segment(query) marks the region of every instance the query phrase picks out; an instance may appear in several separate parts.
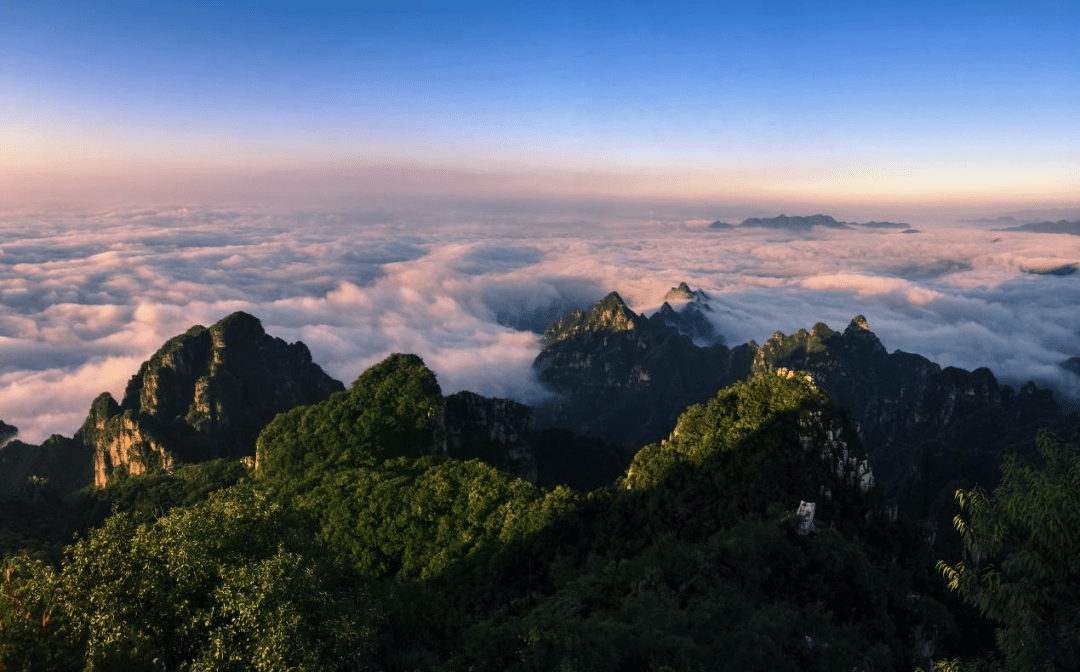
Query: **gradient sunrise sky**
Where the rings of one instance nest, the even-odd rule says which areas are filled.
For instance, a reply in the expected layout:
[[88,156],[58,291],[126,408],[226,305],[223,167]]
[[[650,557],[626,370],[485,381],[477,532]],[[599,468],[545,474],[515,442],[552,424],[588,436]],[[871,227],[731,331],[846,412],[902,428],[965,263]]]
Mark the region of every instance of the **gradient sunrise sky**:
[[199,183],[206,198],[232,183],[273,190],[284,181],[299,190],[448,191],[708,198],[769,197],[1019,201],[1052,205],[1076,202],[1080,177],[1080,2],[1006,2],[418,2],[402,1],[340,3],[0,2],[0,195],[8,204],[49,194],[55,201],[95,192],[113,198],[176,197],[162,186]]

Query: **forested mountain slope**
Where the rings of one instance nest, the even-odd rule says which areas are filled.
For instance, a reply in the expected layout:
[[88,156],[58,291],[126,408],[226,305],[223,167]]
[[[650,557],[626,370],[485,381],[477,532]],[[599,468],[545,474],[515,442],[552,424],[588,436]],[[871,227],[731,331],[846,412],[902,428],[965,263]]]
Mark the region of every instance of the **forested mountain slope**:
[[[914,355],[889,354],[857,318],[843,335],[824,328],[726,351],[745,377],[678,411],[660,436],[626,456],[611,444],[565,429],[534,430],[528,406],[466,393],[444,396],[435,375],[415,355],[395,354],[364,372],[348,387],[273,416],[253,439],[254,460],[177,461],[64,497],[44,479],[30,480],[0,503],[5,573],[0,591],[0,664],[11,670],[149,669],[624,670],[680,669],[906,670],[954,658],[978,662],[978,669],[1040,669],[1067,664],[1076,630],[1069,611],[1080,577],[1069,558],[1080,554],[1069,522],[1080,516],[1075,483],[1080,424],[1050,406],[1029,406],[1041,391],[1004,392],[987,372],[944,372]],[[1043,433],[1038,454],[1006,456],[1005,482],[965,488],[961,535],[904,513],[927,505],[896,500],[924,496],[930,489],[886,487],[856,413],[829,394],[829,385],[844,394],[889,400],[898,388],[938,402],[913,427],[948,427],[989,409],[1006,416],[1010,433],[1055,419],[1062,440]],[[596,309],[563,320],[547,341],[553,371],[570,346],[591,348],[589,357],[640,356],[629,370],[614,370],[611,381],[639,366],[637,387],[608,386],[611,405],[627,404],[663,370],[665,354],[719,353],[724,346],[700,347],[661,321],[643,320],[612,294]],[[878,382],[844,375],[853,369],[897,377]],[[605,387],[590,364],[580,367],[587,383]],[[72,531],[80,535],[59,554],[51,552]],[[1002,454],[986,448],[978,459],[997,460]]]

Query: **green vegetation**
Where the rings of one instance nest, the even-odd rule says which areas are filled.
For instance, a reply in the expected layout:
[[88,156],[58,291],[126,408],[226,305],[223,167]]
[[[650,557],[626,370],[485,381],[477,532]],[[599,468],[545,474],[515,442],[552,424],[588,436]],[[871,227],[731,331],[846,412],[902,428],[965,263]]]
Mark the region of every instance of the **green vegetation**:
[[[760,375],[684,412],[669,440],[642,448],[624,480],[589,493],[531,485],[478,460],[459,461],[441,454],[442,395],[434,376],[415,355],[395,355],[363,373],[346,392],[278,416],[259,436],[257,469],[220,461],[131,478],[85,498],[80,538],[57,556],[13,547],[35,535],[29,528],[9,538],[0,597],[0,661],[8,670],[352,670],[566,670],[757,669],[784,670],[912,670],[930,657],[978,660],[990,655],[981,636],[994,627],[960,603],[917,549],[924,548],[917,524],[886,515],[882,493],[859,475],[865,453],[846,413],[800,375]],[[1077,465],[1075,450],[1043,439],[1045,469],[1010,462],[1005,481],[991,498],[980,491],[965,495],[965,541],[981,558],[980,565],[946,567],[961,595],[1005,627],[997,642],[1002,659],[1038,670],[1076,654],[1076,589]],[[817,502],[816,534],[801,534],[795,511],[802,500]],[[1037,527],[1020,525],[1037,514]]]
[[365,602],[363,588],[342,576],[320,550],[309,543],[312,530],[302,516],[270,501],[266,494],[246,484],[215,493],[198,505],[178,508],[153,523],[137,524],[131,515],[119,511],[84,539],[68,547],[60,570],[18,556],[9,564],[7,594],[0,615],[4,636],[0,643],[0,658],[10,670],[72,669],[74,660],[92,670],[145,669],[186,665],[193,670],[258,669],[337,669],[340,663],[352,668],[364,664],[374,613]]
[[1011,456],[1004,461],[1002,481],[991,495],[981,488],[956,491],[961,510],[954,522],[966,547],[966,560],[953,565],[943,562],[938,564],[950,587],[1001,626],[996,631],[997,649],[1006,670],[1070,670],[1080,656],[1080,450],[1076,445],[1064,444],[1045,432],[1036,440],[1041,460],[1036,466]]
[[576,310],[561,317],[546,330],[544,336],[545,344],[550,344],[570,337],[601,332],[619,332],[640,328],[644,320],[629,309],[618,293],[613,291],[597,303],[588,311]]
[[432,452],[435,424],[442,401],[441,391],[434,375],[416,355],[395,354],[361,374],[348,390],[336,394],[323,403],[299,408],[278,415],[260,434],[257,447],[260,473],[268,480],[301,482],[333,469],[349,466],[371,466],[390,456],[419,456]]

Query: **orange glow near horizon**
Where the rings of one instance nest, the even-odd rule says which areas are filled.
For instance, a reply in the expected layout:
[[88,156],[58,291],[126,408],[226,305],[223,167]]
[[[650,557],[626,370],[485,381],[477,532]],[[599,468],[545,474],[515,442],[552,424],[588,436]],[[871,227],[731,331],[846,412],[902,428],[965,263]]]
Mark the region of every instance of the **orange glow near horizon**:
[[219,156],[213,161],[201,161],[192,156],[166,161],[147,156],[128,161],[115,157],[64,162],[22,160],[17,167],[10,152],[1,168],[0,202],[9,208],[47,202],[52,204],[182,202],[192,198],[201,203],[236,202],[342,203],[376,197],[431,199],[587,199],[674,202],[710,202],[800,204],[914,207],[1076,207],[1080,178],[1066,173],[1008,173],[990,168],[973,167],[966,172],[941,169],[900,173],[873,167],[855,169],[821,164],[820,170],[778,164],[771,169],[740,170],[728,166],[690,171],[636,170],[566,170],[474,162],[470,165],[443,166],[405,159],[362,160],[344,159],[339,162],[270,160],[261,164]]

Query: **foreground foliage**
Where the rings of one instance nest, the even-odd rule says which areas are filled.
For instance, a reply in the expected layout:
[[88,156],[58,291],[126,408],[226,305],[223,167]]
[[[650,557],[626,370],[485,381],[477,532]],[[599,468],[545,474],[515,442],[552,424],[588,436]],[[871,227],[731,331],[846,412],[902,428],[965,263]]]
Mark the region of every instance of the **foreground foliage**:
[[[57,564],[25,553],[8,556],[0,602],[0,663],[17,670],[344,670],[357,669],[592,670],[715,669],[828,670],[911,670],[927,663],[928,649],[972,659],[985,653],[968,634],[982,622],[951,599],[942,583],[926,583],[919,530],[885,515],[880,493],[852,471],[865,454],[846,413],[799,376],[764,375],[726,389],[710,402],[686,410],[668,441],[643,447],[623,481],[586,494],[534,486],[477,460],[457,461],[440,454],[437,436],[441,393],[433,374],[415,356],[395,355],[362,374],[350,388],[322,403],[281,414],[261,434],[256,472],[226,462],[183,475],[152,475],[124,482],[112,491],[115,513],[67,549]],[[802,500],[817,501],[816,534],[802,534],[795,512]],[[989,566],[957,571],[962,594],[969,595]],[[982,513],[970,512],[971,539],[987,555]],[[1040,491],[1050,486],[1036,479],[1023,487]],[[1076,465],[1065,460],[1057,471],[1071,474]]]
[[9,669],[64,669],[77,660],[89,670],[184,668],[194,670],[255,669],[338,669],[339,663],[363,663],[374,616],[360,585],[348,581],[310,541],[311,530],[302,517],[283,509],[255,488],[243,484],[212,495],[202,504],[180,508],[153,523],[137,524],[129,513],[118,512],[84,539],[67,548],[60,570],[22,557],[10,562],[9,594],[2,613],[5,636],[0,644],[0,657]]
[[938,563],[951,588],[1000,625],[995,634],[1004,669],[1029,670],[1072,669],[1080,658],[1080,473],[1080,447],[1062,443],[1045,432],[1038,437],[1039,464],[1033,464],[1011,456],[1004,461],[1002,482],[991,494],[980,488],[956,492],[961,511],[954,522],[964,541],[967,559],[953,565]]

